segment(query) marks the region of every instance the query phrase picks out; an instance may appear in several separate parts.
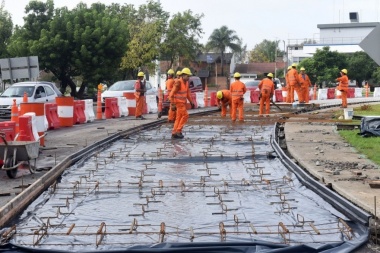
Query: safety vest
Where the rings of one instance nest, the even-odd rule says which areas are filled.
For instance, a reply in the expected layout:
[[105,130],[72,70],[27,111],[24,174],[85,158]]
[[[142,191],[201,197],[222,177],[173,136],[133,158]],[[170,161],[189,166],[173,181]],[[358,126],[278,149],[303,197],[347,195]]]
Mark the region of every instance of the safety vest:
[[246,89],[245,88],[245,84],[240,81],[236,81],[231,84],[231,89],[230,89],[232,97],[234,100],[239,98],[243,97]]
[[167,82],[166,80],[166,86],[167,92],[169,95],[171,91],[175,82],[176,81],[172,78],[168,78]]
[[273,93],[274,89],[274,84],[272,80],[268,78],[266,78],[262,80],[259,84],[259,88],[261,93],[266,93],[264,94]]
[[180,84],[179,90],[175,93],[173,97],[174,97],[174,102],[177,103],[186,103],[187,99],[188,87],[187,83],[184,82],[183,79],[178,79],[176,82]]
[[144,92],[140,92],[136,90],[145,90],[145,82],[143,82],[140,80],[136,80],[135,87],[135,94],[134,94],[137,99],[141,96],[144,96]]
[[290,85],[292,85],[293,86],[298,84],[299,83],[298,74],[297,70],[293,68],[290,70],[289,70],[288,74],[288,78]]
[[348,81],[348,79],[347,75],[343,75],[342,77],[336,79],[340,82],[339,83],[338,89],[340,89],[347,90],[349,86]]

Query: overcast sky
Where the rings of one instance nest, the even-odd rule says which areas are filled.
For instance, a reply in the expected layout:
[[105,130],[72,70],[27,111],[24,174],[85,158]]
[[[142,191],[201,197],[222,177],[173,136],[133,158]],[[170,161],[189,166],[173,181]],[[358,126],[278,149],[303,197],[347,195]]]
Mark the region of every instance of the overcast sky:
[[[164,10],[172,14],[184,11],[190,9],[195,13],[199,14],[203,13],[202,25],[204,32],[203,38],[199,41],[206,43],[213,30],[225,25],[230,29],[236,31],[237,36],[241,37],[250,50],[265,39],[270,40],[284,40],[287,45],[289,40],[311,38],[319,38],[319,33],[318,24],[344,23],[349,23],[349,12],[358,12],[360,22],[380,22],[380,0],[264,0],[162,0],[158,0],[162,5]],[[5,0],[5,9],[11,13],[14,24],[23,25],[23,19],[25,7],[30,0]],[[99,2],[106,4],[114,3],[125,4],[132,4],[136,6],[147,3],[145,0],[103,0]],[[54,0],[55,8],[66,6],[70,9],[74,8],[80,1],[78,0]],[[100,0],[81,0],[89,5]]]

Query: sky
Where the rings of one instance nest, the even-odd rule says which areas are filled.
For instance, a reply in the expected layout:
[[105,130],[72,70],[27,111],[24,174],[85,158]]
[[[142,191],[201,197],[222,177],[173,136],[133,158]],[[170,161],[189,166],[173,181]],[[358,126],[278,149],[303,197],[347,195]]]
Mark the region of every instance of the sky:
[[[205,14],[201,21],[204,33],[199,42],[206,43],[213,30],[225,25],[230,29],[235,31],[237,36],[243,39],[243,43],[247,45],[247,49],[251,50],[265,39],[270,41],[279,40],[279,48],[297,40],[301,42],[305,39],[319,39],[319,31],[317,24],[350,23],[349,12],[358,12],[360,22],[380,22],[380,0],[292,0],[290,1],[282,0],[187,0],[155,0],[160,2],[164,10],[172,14],[191,9],[194,14]],[[12,15],[13,24],[23,25],[23,18],[25,14],[25,7],[29,2],[29,0],[2,0],[6,3],[4,8]],[[74,8],[80,1],[90,5],[100,0],[54,0],[55,8],[66,6],[70,9]],[[112,3],[140,5],[146,3],[146,0],[102,0],[101,2],[107,5]]]

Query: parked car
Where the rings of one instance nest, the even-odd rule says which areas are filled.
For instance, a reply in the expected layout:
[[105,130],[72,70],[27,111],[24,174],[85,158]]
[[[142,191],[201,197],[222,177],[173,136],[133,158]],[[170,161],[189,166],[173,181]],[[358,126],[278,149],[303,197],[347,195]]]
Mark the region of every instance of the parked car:
[[0,96],[0,117],[5,118],[9,118],[11,113],[11,107],[13,104],[13,100],[16,99],[16,104],[19,105],[23,100],[24,92],[26,92],[28,97],[28,102],[41,102],[46,103],[51,102],[55,102],[55,98],[63,95],[56,87],[54,83],[37,81],[36,82],[28,81],[26,82],[22,82],[16,83],[7,88]]
[[[118,97],[123,97],[123,93],[129,93],[133,94],[135,92],[134,88],[136,80],[121,80],[123,81],[118,81],[113,84],[105,91],[101,94],[101,97],[102,107],[104,111],[105,99],[105,98]],[[145,95],[155,95],[157,100],[158,102],[157,89],[153,87],[149,81],[146,81],[146,91]]]
[[[203,90],[203,86],[200,78],[196,76],[191,76],[189,79],[189,84],[190,92],[193,93],[198,92],[202,92]],[[170,103],[167,99],[166,101],[163,101],[162,109],[162,113],[158,116],[164,115],[167,115],[170,107]]]
[[261,80],[251,80],[253,81],[249,81],[245,82],[245,87],[246,85],[247,90],[253,91],[258,90],[258,86]]

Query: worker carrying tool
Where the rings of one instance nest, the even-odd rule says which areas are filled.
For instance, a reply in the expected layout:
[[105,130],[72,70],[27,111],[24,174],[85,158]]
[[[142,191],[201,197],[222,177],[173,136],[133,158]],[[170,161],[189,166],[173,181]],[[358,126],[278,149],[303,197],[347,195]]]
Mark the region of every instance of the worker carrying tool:
[[229,90],[221,90],[216,93],[217,100],[217,104],[218,106],[221,110],[221,115],[222,117],[226,117],[227,111],[227,106],[231,109],[231,102],[232,102],[231,98],[231,94]]
[[180,78],[176,79],[172,90],[169,96],[170,104],[171,102],[170,110],[176,111],[176,116],[174,126],[172,132],[172,139],[181,139],[185,137],[182,133],[182,130],[187,121],[189,116],[186,107],[186,103],[188,99],[191,105],[191,108],[194,108],[194,104],[193,104],[191,96],[188,82],[189,78],[192,74],[189,68],[182,69]]
[[270,103],[274,93],[274,83],[272,79],[273,78],[273,74],[268,72],[267,77],[268,78],[264,78],[259,84],[260,96],[260,101],[259,116],[263,116],[264,106],[265,103],[266,108],[265,112],[267,117],[268,115],[269,117],[270,109]]
[[142,71],[138,72],[137,79],[135,83],[135,94],[134,92],[136,102],[136,106],[135,115],[136,119],[140,119],[143,120],[145,119],[142,115],[145,102],[146,83],[144,79],[144,72],[140,72]]
[[301,83],[301,92],[302,98],[299,98],[299,102],[302,103],[309,103],[309,94],[310,90],[309,90],[312,85],[308,75],[305,73],[305,69],[306,68],[302,67],[300,69],[299,79]]
[[235,122],[237,117],[236,114],[237,109],[239,113],[239,121],[243,122],[244,120],[244,97],[243,97],[246,92],[246,87],[244,83],[239,80],[241,76],[239,72],[235,72],[234,75],[235,80],[230,86],[230,90],[232,99],[231,106],[231,118],[233,122]]
[[[170,94],[171,91],[175,82],[174,77],[174,71],[173,69],[169,69],[167,73],[167,79],[166,84],[167,94]],[[176,112],[169,109],[168,112],[168,121],[169,123],[173,123],[175,120],[175,116]]]
[[342,104],[341,108],[347,108],[347,94],[349,85],[348,82],[349,80],[347,74],[347,69],[342,69],[340,72],[341,77],[340,77],[335,80],[339,82],[337,89],[341,92],[341,96]]

